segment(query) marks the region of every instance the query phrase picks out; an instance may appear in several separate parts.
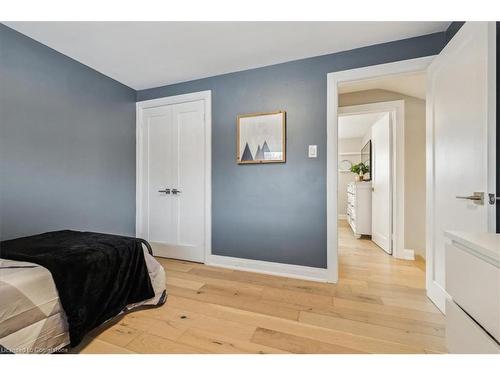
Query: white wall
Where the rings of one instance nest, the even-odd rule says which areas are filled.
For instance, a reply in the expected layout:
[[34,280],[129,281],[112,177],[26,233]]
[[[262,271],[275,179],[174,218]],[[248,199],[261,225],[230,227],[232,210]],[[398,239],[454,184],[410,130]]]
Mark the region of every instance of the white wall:
[[372,127],[370,127],[361,139],[361,148],[362,148],[367,144],[370,139],[371,141],[372,133]]
[[[362,137],[358,138],[347,138],[338,140],[339,162],[343,160],[348,160],[355,164],[360,163],[360,153],[362,146]],[[355,174],[350,172],[348,173],[344,173],[338,172],[338,211],[339,217],[345,216],[347,208],[347,185],[355,180]],[[352,153],[356,155],[348,155]]]
[[347,106],[398,100],[404,100],[405,106],[405,248],[414,250],[416,254],[425,258],[425,192],[426,186],[425,157],[425,101],[420,99],[389,91],[376,89],[351,93],[347,93],[339,95],[339,106]]

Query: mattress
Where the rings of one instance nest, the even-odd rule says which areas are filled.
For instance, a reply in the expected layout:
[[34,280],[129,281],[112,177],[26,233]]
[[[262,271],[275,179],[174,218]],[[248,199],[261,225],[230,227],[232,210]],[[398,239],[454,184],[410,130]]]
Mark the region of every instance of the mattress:
[[[55,284],[49,271],[44,267],[31,263],[0,259],[0,346],[14,353],[52,353],[70,344],[66,315],[61,305]],[[163,303],[166,297],[166,278],[164,268],[144,249],[145,259],[155,296],[148,300],[125,307],[124,312],[142,305],[155,305]]]

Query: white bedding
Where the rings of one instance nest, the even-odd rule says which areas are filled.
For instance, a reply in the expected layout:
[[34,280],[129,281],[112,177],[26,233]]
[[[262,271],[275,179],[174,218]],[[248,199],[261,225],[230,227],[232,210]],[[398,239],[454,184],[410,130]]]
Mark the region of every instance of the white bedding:
[[[47,269],[38,265],[31,263],[0,259],[0,345],[13,353],[49,353],[59,350],[70,343],[66,315],[60,303],[59,297],[52,276]],[[165,290],[166,278],[164,268],[144,249],[144,256],[155,295],[152,299],[135,304],[127,306],[126,310],[142,305],[156,305],[166,298]]]

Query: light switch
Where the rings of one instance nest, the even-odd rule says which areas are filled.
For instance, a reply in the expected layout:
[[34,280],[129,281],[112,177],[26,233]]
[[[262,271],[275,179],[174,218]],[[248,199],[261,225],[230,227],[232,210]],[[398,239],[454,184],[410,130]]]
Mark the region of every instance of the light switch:
[[317,158],[317,145],[309,145],[308,148],[308,157],[311,158]]

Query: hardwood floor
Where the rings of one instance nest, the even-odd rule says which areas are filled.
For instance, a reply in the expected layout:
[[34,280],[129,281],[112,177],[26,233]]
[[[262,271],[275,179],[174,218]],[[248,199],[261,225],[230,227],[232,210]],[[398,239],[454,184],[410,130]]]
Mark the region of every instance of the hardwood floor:
[[168,300],[163,307],[130,313],[110,325],[98,328],[73,352],[80,353],[437,353],[446,351],[444,339],[444,317],[425,295],[425,269],[420,261],[397,260],[386,254],[373,243],[365,239],[355,240],[346,222],[340,221],[340,279],[338,284],[327,284],[218,268],[187,262],[158,258],[167,270]]

